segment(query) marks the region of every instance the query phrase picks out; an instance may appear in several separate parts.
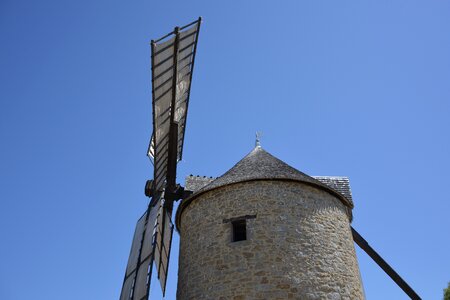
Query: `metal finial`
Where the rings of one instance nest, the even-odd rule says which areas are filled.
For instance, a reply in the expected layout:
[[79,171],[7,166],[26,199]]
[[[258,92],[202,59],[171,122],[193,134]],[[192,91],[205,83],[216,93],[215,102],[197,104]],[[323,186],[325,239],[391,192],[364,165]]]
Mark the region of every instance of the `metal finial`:
[[261,147],[261,145],[260,141],[262,134],[262,132],[258,131],[256,132],[255,147]]

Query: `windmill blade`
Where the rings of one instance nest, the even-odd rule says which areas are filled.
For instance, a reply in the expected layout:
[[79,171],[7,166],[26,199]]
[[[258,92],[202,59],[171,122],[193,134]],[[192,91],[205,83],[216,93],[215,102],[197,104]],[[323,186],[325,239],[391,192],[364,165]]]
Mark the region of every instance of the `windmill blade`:
[[[187,115],[196,49],[201,21],[201,18],[181,28],[177,28],[171,33],[156,41],[152,41],[152,95],[153,117],[153,134],[146,154],[153,159],[154,167],[154,191],[162,191],[167,183],[174,184],[175,176],[170,170],[170,166],[175,166],[178,161],[182,159],[182,154]],[[170,149],[175,145],[175,149]]]
[[145,226],[145,221],[147,213],[146,211],[143,216],[137,222],[128,261],[124,280],[120,297],[120,300],[125,300],[130,299],[132,293],[134,282],[136,277],[136,273],[138,262],[140,247],[141,242]]
[[201,23],[201,19],[199,19],[197,23],[188,29],[179,33],[179,44],[178,48],[179,53],[177,57],[177,73],[176,96],[174,117],[174,121],[178,123],[178,136],[177,159],[179,162],[182,158],[182,153],[184,142],[184,138],[187,118],[187,114],[190,95],[192,77],[196,51],[198,37]]
[[162,209],[161,214],[159,214],[158,219],[156,226],[155,245],[155,265],[159,279],[164,297],[165,293],[167,279],[169,263],[172,239],[174,226],[171,220],[169,212],[165,209]]
[[138,221],[136,227],[133,239],[121,293],[120,300],[137,300],[148,299],[150,281],[152,270],[152,265],[154,258],[154,252],[155,244],[154,239],[156,222],[162,206],[161,201],[157,201],[157,205],[153,206],[149,206],[148,210],[144,214]]
[[155,149],[154,140],[154,135],[153,132],[147,149],[147,158],[148,156],[152,164],[154,164]]
[[[151,61],[152,71],[152,87],[153,131],[147,151],[147,156],[151,159],[154,166],[154,179],[146,183],[146,195],[152,198],[146,215],[152,214],[152,231],[146,221],[145,227],[138,222],[135,236],[143,235],[137,261],[135,261],[137,246],[131,246],[133,255],[130,264],[137,267],[130,267],[130,272],[126,274],[123,289],[124,299],[138,300],[147,299],[153,262],[154,259],[158,275],[164,295],[166,285],[172,237],[174,227],[171,220],[173,201],[182,198],[184,189],[176,184],[176,174],[177,162],[182,159],[182,154],[193,70],[201,19],[201,18],[181,28],[176,27],[174,31],[151,43],[152,49]],[[153,234],[152,239],[152,247],[145,245],[148,240],[145,235],[151,230]],[[158,212],[157,217],[153,219],[156,208]],[[139,243],[133,241],[133,245]]]
[[410,298],[414,300],[422,300],[418,295],[400,276],[368,243],[353,227],[351,227],[353,238],[356,244],[363,250],[383,269],[391,278]]

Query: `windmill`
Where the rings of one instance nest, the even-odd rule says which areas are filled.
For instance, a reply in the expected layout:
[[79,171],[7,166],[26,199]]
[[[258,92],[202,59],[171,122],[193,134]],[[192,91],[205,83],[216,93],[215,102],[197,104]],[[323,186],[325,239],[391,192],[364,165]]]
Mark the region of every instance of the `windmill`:
[[174,226],[171,219],[174,201],[184,198],[188,194],[176,181],[176,175],[177,163],[182,159],[182,155],[185,131],[191,84],[196,51],[201,22],[200,18],[195,21],[182,27],[176,27],[173,31],[157,40],[151,40],[152,94],[153,122],[153,132],[149,145],[147,153],[154,166],[154,175],[153,180],[148,180],[145,186],[145,195],[151,198],[147,210],[137,222],[122,289],[120,300],[137,300],[148,299],[149,295],[152,272],[154,263],[164,296],[166,286],[173,230]]
[[[153,130],[147,153],[154,166],[154,173],[153,180],[147,180],[145,187],[145,195],[151,198],[147,209],[137,223],[123,283],[120,300],[145,300],[149,298],[151,277],[154,265],[164,296],[166,286],[173,230],[172,214],[174,201],[185,199],[191,195],[194,190],[199,190],[207,184],[214,183],[214,179],[206,179],[202,186],[195,186],[186,184],[187,189],[176,183],[177,164],[182,158],[185,131],[192,77],[196,51],[201,22],[201,18],[183,27],[176,27],[173,31],[159,39],[151,42]],[[350,227],[353,240],[363,250],[382,268],[411,299],[421,299],[414,291],[381,257],[362,237],[354,228]],[[298,175],[295,169],[295,174],[311,184],[328,190],[345,200],[351,198],[348,179],[340,179],[329,177],[311,177],[302,173]],[[259,135],[257,135],[256,154],[269,159],[269,164],[274,163],[285,168],[285,166],[265,152],[260,150]],[[232,169],[240,168],[247,163],[245,158]],[[181,206],[187,206],[192,198],[183,201]],[[245,219],[252,219],[256,217],[246,215]]]

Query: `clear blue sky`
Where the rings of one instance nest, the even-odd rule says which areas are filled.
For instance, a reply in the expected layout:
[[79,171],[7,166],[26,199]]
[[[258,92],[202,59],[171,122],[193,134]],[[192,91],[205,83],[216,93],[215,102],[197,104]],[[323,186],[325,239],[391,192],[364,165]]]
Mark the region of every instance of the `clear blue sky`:
[[[219,176],[253,148],[255,130],[263,131],[263,148],[309,175],[344,175],[350,177],[355,204],[353,225],[424,299],[439,299],[450,278],[450,204],[449,200],[450,166],[450,1],[177,1],[26,1],[0,0],[0,299],[9,300],[89,300],[118,299],[135,223],[147,204],[143,191],[145,180],[152,177],[152,167],[145,155],[151,128],[150,41],[200,16],[204,17],[194,75],[184,154],[178,173],[179,183],[189,174]],[[367,299],[407,299],[401,290],[362,251],[357,251]],[[166,299],[175,299],[178,247],[176,234]],[[153,299],[161,299],[159,283],[152,282]]]

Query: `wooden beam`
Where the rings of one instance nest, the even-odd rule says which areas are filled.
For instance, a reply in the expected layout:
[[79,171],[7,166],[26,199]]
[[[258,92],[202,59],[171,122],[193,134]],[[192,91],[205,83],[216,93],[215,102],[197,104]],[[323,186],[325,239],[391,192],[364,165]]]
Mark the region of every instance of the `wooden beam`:
[[368,243],[353,227],[351,227],[353,238],[356,244],[370,256],[385,272],[411,299],[416,300],[422,300],[418,295],[400,276]]

